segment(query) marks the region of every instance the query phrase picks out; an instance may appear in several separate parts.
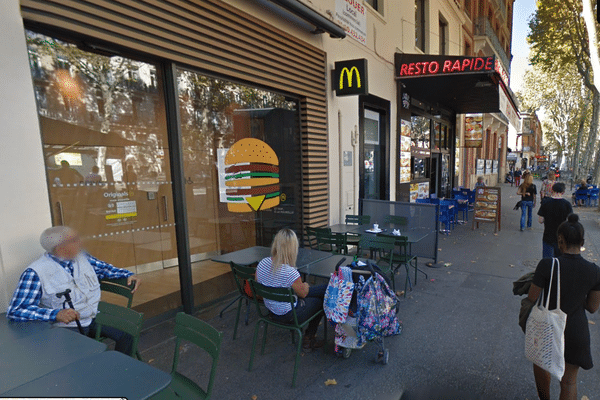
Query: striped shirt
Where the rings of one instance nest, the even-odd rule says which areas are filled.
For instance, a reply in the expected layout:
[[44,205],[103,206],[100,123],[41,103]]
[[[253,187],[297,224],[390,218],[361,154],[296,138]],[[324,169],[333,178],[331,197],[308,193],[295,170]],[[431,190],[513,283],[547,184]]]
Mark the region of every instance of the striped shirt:
[[[16,321],[24,321],[35,320],[50,321],[54,322],[59,311],[58,309],[54,309],[44,308],[39,306],[42,295],[42,287],[41,282],[36,272],[32,268],[27,268],[22,274],[7,311],[7,318]],[[99,279],[115,279],[128,277],[134,274],[132,272],[124,269],[117,268],[110,264],[97,259],[90,255],[86,254],[88,261],[96,273]],[[63,260],[48,253],[43,256],[48,257],[63,267],[72,277],[74,270],[72,260]]]
[[[295,268],[288,265],[282,265],[276,273],[273,273],[272,260],[270,256],[260,261],[256,270],[256,276],[257,282],[270,287],[283,287],[290,288],[292,285],[300,276],[299,272]],[[283,315],[292,310],[289,302],[280,302],[264,299],[265,306],[274,314],[279,315]]]

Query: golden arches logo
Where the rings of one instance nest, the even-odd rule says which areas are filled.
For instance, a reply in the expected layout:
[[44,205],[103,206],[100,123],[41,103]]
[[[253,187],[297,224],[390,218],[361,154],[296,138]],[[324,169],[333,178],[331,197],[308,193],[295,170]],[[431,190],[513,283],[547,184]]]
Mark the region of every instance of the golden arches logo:
[[348,87],[352,87],[354,73],[356,73],[357,79],[357,88],[361,88],[361,79],[360,74],[357,67],[356,66],[352,66],[349,70],[346,66],[341,70],[339,82],[339,88],[340,90],[344,89],[343,82],[344,75],[348,76],[347,77]]

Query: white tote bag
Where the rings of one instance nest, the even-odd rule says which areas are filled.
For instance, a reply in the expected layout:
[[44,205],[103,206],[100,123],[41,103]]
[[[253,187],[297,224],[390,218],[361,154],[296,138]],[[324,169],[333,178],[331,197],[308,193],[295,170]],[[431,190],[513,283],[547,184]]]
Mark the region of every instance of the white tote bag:
[[[560,264],[558,259],[553,258],[551,276],[550,282],[545,304],[543,293],[537,303],[532,309],[526,325],[525,350],[526,358],[543,369],[560,379],[561,379],[564,373],[565,366],[564,351],[564,332],[566,324],[567,316],[560,308]],[[556,262],[557,302],[557,308],[553,310],[548,309],[554,272],[554,266]]]

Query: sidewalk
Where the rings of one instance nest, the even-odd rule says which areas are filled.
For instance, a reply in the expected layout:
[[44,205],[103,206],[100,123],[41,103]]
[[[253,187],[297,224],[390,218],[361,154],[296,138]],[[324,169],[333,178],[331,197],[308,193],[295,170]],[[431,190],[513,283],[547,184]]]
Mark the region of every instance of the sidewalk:
[[[516,188],[502,183],[502,230],[494,234],[492,224],[481,224],[479,229],[471,230],[471,223],[457,226],[449,236],[439,235],[439,259],[448,266],[440,268],[427,268],[424,264],[432,260],[419,260],[419,266],[429,275],[427,280],[421,274],[417,285],[407,298],[401,298],[399,316],[404,326],[403,334],[384,340],[390,354],[388,366],[375,362],[378,346],[372,342],[345,360],[320,350],[304,354],[300,362],[296,389],[291,388],[294,357],[294,349],[288,332],[273,329],[269,330],[265,355],[256,354],[253,372],[247,370],[256,318],[255,310],[251,308],[249,326],[240,323],[237,340],[232,340],[236,308],[230,308],[221,319],[217,313],[219,306],[200,315],[224,334],[213,399],[400,399],[406,400],[423,399],[537,399],[531,364],[524,358],[524,335],[517,323],[521,297],[512,295],[512,282],[525,273],[534,270],[541,256],[543,227],[534,215],[533,230],[519,231],[520,211],[512,211],[517,199]],[[143,359],[158,368],[170,371],[174,342],[172,338],[173,319],[142,332],[141,345]],[[600,317],[596,314],[589,316],[593,358],[597,365],[593,370],[579,372],[578,398],[600,399]],[[575,208],[586,230],[585,258],[598,263],[600,251],[600,216],[595,208]],[[181,372],[202,383],[210,367],[207,361],[192,356],[187,363],[181,365]],[[552,398],[558,398],[558,381],[552,382]],[[335,379],[336,385],[325,386],[328,379]],[[396,281],[402,283],[404,276],[401,272]]]

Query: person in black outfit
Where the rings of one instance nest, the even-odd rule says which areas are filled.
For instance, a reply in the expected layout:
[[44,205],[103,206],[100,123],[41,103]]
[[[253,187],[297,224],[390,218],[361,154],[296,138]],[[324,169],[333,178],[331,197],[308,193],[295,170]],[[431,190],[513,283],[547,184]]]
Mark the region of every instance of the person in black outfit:
[[538,215],[539,223],[544,224],[544,232],[542,241],[543,249],[543,258],[559,257],[561,253],[558,247],[557,230],[559,225],[567,219],[568,215],[572,213],[573,209],[570,203],[562,197],[566,189],[564,183],[561,182],[553,184],[551,196],[546,196],[538,211]]
[[[590,337],[587,317],[585,311],[592,313],[596,312],[600,304],[600,267],[586,260],[581,256],[580,252],[584,242],[584,228],[579,222],[578,214],[570,214],[567,220],[559,226],[557,235],[559,249],[563,253],[558,259],[560,266],[561,310],[567,314],[567,320],[564,335],[565,347],[564,351],[565,363],[565,371],[560,383],[561,390],[560,399],[577,399],[577,375],[580,367],[586,370],[591,369],[593,365],[590,348]],[[544,258],[538,263],[528,295],[528,299],[534,302],[539,298],[543,288],[546,293],[549,287],[552,263],[552,258]],[[534,364],[534,375],[539,398],[543,400],[550,399],[550,386],[551,374]],[[552,290],[549,308],[556,309],[556,290]]]

